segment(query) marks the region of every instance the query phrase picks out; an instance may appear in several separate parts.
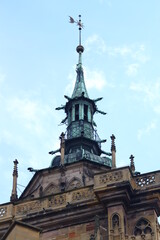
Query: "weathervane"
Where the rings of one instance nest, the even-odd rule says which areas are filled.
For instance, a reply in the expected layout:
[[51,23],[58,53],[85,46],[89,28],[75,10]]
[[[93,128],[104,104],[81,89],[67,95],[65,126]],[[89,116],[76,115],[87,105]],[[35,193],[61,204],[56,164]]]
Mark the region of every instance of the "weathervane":
[[76,23],[77,25],[78,27],[79,25],[79,45],[81,45],[81,29],[85,27],[84,26],[82,22],[81,21],[81,15],[79,15],[79,20],[74,20],[70,15],[69,18],[69,22],[72,23]]

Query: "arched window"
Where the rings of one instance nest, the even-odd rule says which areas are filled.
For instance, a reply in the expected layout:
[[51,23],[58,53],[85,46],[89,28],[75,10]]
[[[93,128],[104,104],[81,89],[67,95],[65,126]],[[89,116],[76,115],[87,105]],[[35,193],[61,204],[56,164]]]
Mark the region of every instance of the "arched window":
[[69,111],[68,120],[69,125],[70,124],[72,120],[72,108],[70,108]]
[[119,228],[120,224],[120,222],[118,214],[114,214],[112,218],[112,228],[115,229]]
[[134,229],[134,234],[135,236],[139,236],[143,234],[151,234],[152,232],[151,226],[149,222],[147,222],[149,221],[143,218],[141,218],[136,224],[135,228]]
[[76,104],[75,107],[75,121],[79,120],[79,104]]
[[88,121],[88,105],[84,104],[84,120]]

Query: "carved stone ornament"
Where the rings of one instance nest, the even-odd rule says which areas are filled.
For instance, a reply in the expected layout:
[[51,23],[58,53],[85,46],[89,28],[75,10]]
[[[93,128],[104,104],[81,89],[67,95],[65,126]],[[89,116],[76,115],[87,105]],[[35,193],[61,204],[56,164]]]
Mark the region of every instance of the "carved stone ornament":
[[142,187],[140,188],[145,187],[154,183],[155,183],[155,175],[146,175],[148,176],[144,176],[136,178],[136,182],[137,186]]
[[99,179],[99,183],[102,184],[110,183],[119,181],[119,180],[123,179],[123,175],[122,171],[115,171],[117,172],[108,173],[101,175]]
[[63,195],[58,195],[53,197],[49,199],[48,203],[48,207],[54,207],[52,208],[65,204],[66,202],[66,194],[61,194]]
[[42,209],[41,202],[39,201],[36,201],[32,202],[24,204],[17,205],[16,209],[16,213],[17,215],[21,215],[33,212],[37,212],[41,210]]
[[90,199],[94,199],[95,197],[95,195],[92,188],[88,189],[84,189],[77,191],[73,192],[72,199],[72,201],[76,202],[78,201],[82,201]]
[[44,190],[44,195],[48,195],[58,193],[59,191],[59,187],[53,183],[50,183]]
[[50,198],[48,198],[43,201],[35,201],[24,204],[17,205],[16,208],[16,215],[22,215],[32,213],[37,213],[42,211],[47,208],[56,208],[63,205],[64,204],[66,204],[66,194],[59,194],[61,195],[57,195]]
[[0,218],[1,218],[5,216],[6,216],[7,212],[7,208],[5,207],[1,207],[0,210]]
[[80,179],[75,177],[73,178],[72,178],[68,184],[67,189],[68,190],[70,190],[82,187],[82,183]]

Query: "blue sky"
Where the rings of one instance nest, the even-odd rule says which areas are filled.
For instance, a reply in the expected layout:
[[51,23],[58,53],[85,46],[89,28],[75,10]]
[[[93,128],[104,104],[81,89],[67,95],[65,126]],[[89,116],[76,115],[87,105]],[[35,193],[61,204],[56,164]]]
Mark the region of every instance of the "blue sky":
[[[80,13],[85,27],[82,33],[82,42],[85,48],[83,56],[83,64],[86,84],[90,98],[104,97],[102,101],[98,103],[99,109],[109,113],[105,116],[96,113],[95,119],[99,135],[103,139],[107,138],[107,143],[103,145],[103,150],[110,151],[110,137],[112,133],[116,136],[117,158],[117,166],[129,165],[129,157],[132,153],[135,157],[136,170],[143,173],[158,170],[159,166],[160,108],[160,32],[159,28],[160,18],[160,2],[148,0],[109,0],[77,1],[73,0],[67,1],[39,0],[0,1],[0,161],[1,177],[0,186],[1,192],[0,203],[9,201],[12,187],[12,180],[13,162],[16,157],[19,162],[19,171],[18,184],[26,186],[33,174],[26,171],[29,166],[37,169],[49,167],[52,158],[47,152],[59,148],[59,136],[66,127],[58,125],[65,116],[63,112],[54,109],[65,102],[64,94],[71,95],[76,75],[75,69],[78,58],[75,50],[78,43],[78,30],[76,26],[69,23],[69,14],[77,20]],[[19,195],[23,188],[19,186]]]

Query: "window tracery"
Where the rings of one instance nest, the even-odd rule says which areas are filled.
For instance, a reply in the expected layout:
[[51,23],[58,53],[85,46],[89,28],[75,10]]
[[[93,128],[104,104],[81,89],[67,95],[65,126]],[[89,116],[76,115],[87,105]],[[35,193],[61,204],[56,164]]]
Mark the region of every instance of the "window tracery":
[[152,229],[150,223],[148,222],[149,221],[143,218],[141,218],[137,223],[134,229],[134,235],[137,236],[141,236],[145,235],[150,234],[152,233]]

